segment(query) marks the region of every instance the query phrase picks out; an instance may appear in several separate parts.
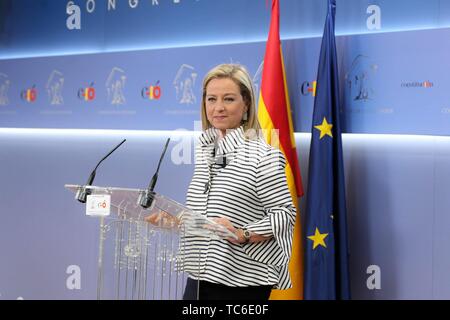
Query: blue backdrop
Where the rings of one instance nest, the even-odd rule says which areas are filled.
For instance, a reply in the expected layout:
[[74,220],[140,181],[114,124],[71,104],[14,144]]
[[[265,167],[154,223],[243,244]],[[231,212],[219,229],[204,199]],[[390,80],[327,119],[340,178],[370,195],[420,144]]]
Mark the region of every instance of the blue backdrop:
[[[1,0],[0,5],[0,57],[6,57],[71,54],[78,52],[95,52],[188,46],[245,42],[266,41],[271,8],[266,0],[75,0]],[[337,0],[336,31],[338,35],[411,30],[430,28],[441,28],[450,26],[450,3],[445,0]],[[281,22],[280,29],[282,39],[321,36],[326,12],[326,1],[310,0],[281,0],[280,5]],[[381,18],[374,21],[370,17],[379,12]]]
[[[0,126],[7,127],[168,130],[183,128],[193,130],[193,122],[198,119],[202,76],[215,64],[227,62],[239,62],[248,67],[258,91],[264,52],[264,42],[246,44],[221,45],[60,56],[0,60],[0,84],[3,88],[0,94]],[[343,131],[350,133],[388,133],[450,135],[450,95],[446,84],[450,84],[450,76],[441,70],[450,66],[446,57],[450,44],[442,40],[450,37],[450,29],[426,30],[344,36],[338,38],[338,44],[341,83]],[[292,40],[285,40],[283,44],[289,91],[293,108],[296,132],[310,132],[320,37]]]
[[[84,209],[62,185],[69,183],[83,183],[95,163],[115,144],[125,137],[129,140],[99,170],[95,183],[102,186],[145,187],[152,174],[166,138],[176,129],[198,130],[201,81],[208,69],[221,62],[237,62],[247,65],[258,91],[270,12],[267,0],[2,0],[0,4],[0,209],[0,299],[95,299],[98,221],[84,216]],[[351,281],[353,297],[357,299],[448,299],[450,295],[450,256],[447,249],[450,244],[448,191],[450,187],[450,118],[448,62],[450,28],[450,2],[445,0],[337,0],[336,24],[343,125],[343,141],[349,224]],[[281,0],[281,35],[300,163],[305,186],[308,178],[309,135],[311,123],[319,49],[326,9],[326,0]],[[193,168],[192,162],[180,162],[180,157],[193,161],[193,135],[180,134],[172,139],[156,190],[183,203]],[[71,287],[68,283],[77,268],[81,287]],[[190,152],[180,154],[179,142],[187,139]]]

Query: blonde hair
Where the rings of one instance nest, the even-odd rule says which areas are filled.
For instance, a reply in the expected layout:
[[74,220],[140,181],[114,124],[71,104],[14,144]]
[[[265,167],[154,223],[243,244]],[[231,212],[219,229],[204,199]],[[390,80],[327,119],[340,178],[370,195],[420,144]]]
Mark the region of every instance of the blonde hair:
[[228,78],[234,81],[240,89],[240,92],[247,107],[247,120],[243,121],[242,123],[245,133],[250,129],[255,129],[252,131],[260,132],[260,125],[256,113],[256,106],[254,89],[252,80],[251,80],[250,76],[244,66],[237,64],[220,64],[209,71],[206,75],[203,81],[202,92],[201,111],[202,129],[206,130],[212,127],[207,118],[205,101],[206,95],[206,88],[211,80],[219,78]]

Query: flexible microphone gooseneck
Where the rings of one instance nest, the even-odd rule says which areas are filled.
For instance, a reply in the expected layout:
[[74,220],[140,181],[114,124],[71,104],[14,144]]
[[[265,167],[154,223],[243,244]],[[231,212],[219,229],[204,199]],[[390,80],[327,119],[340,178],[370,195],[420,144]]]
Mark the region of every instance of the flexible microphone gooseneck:
[[149,208],[152,204],[154,199],[154,193],[153,191],[157,181],[158,177],[159,169],[167,149],[168,145],[170,141],[170,138],[168,138],[162,153],[158,164],[157,169],[150,182],[148,188],[144,191],[142,191],[138,200],[139,205],[145,209]]
[[[224,168],[228,165],[226,155],[224,155],[216,156],[217,143],[215,141],[214,147],[212,151],[212,157],[214,160],[214,164],[221,166],[221,168]],[[204,194],[208,193],[209,189],[210,189],[211,177],[211,165],[208,165],[208,180],[205,184],[204,189]]]
[[214,163],[221,166],[223,168],[225,168],[227,164],[226,154],[225,156],[224,154],[216,157],[216,149],[213,149],[213,158],[215,158],[215,159]]
[[76,195],[76,199],[82,203],[86,202],[87,195],[91,195],[91,190],[86,188],[86,186],[91,186],[94,180],[96,173],[96,171],[100,164],[107,158],[117,149],[127,140],[125,139],[122,141],[116,146],[105,156],[100,160],[94,169],[91,173],[88,179],[86,184],[77,191]]

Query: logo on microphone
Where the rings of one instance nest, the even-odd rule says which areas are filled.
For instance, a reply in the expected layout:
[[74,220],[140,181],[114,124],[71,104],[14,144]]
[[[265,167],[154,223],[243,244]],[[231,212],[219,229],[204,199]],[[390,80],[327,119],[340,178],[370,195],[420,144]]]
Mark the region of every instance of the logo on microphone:
[[78,95],[79,99],[86,101],[92,101],[95,99],[96,93],[94,86],[94,82],[92,82],[88,87],[80,88],[78,91]]
[[8,96],[8,92],[10,85],[10,81],[7,75],[2,73],[0,73],[0,105],[4,105],[2,106],[8,105],[9,101]]
[[109,216],[110,214],[111,202],[111,195],[101,195],[95,194],[97,195],[88,195],[86,201],[86,215],[93,216]]
[[107,206],[107,205],[106,201],[101,202],[97,203],[97,208],[99,209],[103,209],[101,208],[105,209]]
[[36,101],[37,100],[38,92],[35,85],[31,86],[33,87],[23,90],[22,89],[21,95],[21,99],[29,103],[32,103]]
[[162,93],[161,88],[159,85],[159,82],[161,81],[158,80],[155,85],[147,86],[144,87],[141,91],[141,95],[143,99],[154,100],[159,100],[161,96]]

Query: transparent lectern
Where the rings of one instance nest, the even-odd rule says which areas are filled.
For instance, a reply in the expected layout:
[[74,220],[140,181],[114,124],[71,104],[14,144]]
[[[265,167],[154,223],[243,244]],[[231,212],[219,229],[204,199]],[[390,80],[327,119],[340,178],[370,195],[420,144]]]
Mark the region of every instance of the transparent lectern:
[[[235,235],[222,226],[167,197],[152,192],[153,203],[147,210],[139,205],[141,196],[148,195],[148,190],[107,187],[72,185],[65,185],[65,187],[75,193],[86,192],[91,195],[105,195],[110,197],[110,214],[106,216],[100,215],[98,263],[97,294],[97,299],[150,300],[176,300],[182,298],[187,276],[185,269],[185,261],[189,260],[190,268],[189,273],[193,272],[192,264],[198,263],[200,271],[200,250],[187,243],[190,236],[209,238],[218,238],[235,237]],[[151,224],[143,219],[150,216],[156,217]]]

